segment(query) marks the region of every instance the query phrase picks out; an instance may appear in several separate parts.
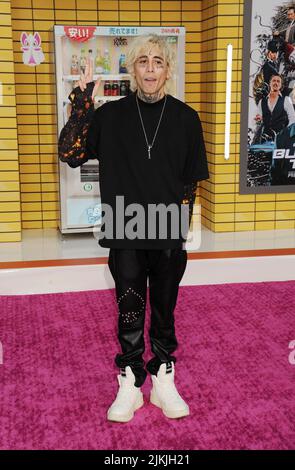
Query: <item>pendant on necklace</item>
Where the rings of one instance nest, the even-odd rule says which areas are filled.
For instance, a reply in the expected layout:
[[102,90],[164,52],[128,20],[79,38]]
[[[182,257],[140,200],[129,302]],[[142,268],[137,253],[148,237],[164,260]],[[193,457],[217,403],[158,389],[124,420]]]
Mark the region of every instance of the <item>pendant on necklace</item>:
[[148,158],[151,159],[151,155],[150,154],[152,146],[150,145],[148,145]]

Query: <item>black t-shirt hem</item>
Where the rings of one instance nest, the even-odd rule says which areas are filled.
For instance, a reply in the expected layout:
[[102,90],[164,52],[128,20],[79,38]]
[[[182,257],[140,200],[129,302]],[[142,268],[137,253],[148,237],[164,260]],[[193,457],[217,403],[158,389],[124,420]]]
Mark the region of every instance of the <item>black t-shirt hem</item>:
[[180,248],[184,242],[181,240],[139,240],[138,239],[134,240],[109,240],[103,239],[98,241],[100,246],[106,248],[131,249],[169,249]]
[[202,175],[198,174],[197,176],[188,178],[183,180],[183,184],[191,184],[196,182],[205,180],[209,179],[210,175],[207,173]]

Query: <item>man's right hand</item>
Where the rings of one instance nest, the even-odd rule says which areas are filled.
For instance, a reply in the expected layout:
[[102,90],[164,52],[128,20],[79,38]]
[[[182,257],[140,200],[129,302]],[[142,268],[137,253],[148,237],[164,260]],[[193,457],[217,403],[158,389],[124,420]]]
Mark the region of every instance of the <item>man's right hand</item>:
[[[81,70],[80,79],[78,82],[78,85],[80,88],[82,92],[86,89],[87,84],[93,81],[93,63],[88,57],[84,74]],[[97,91],[101,82],[101,80],[99,77],[95,83],[95,85],[92,94],[92,100],[94,100],[94,98],[97,93]]]

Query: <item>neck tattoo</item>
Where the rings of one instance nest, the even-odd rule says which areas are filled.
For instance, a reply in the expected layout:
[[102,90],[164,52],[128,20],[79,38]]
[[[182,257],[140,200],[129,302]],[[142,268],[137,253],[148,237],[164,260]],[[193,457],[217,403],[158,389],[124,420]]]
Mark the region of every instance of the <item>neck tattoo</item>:
[[164,96],[161,96],[160,92],[155,93],[151,94],[146,94],[139,88],[138,87],[137,93],[138,97],[143,101],[149,103],[154,103],[160,100]]

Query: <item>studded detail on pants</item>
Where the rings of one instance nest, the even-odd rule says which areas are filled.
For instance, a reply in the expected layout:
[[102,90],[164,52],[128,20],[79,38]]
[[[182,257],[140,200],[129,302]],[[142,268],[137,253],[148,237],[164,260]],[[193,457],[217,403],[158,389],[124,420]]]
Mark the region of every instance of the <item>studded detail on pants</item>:
[[143,354],[145,350],[144,331],[147,287],[147,282],[149,278],[149,298],[151,310],[151,319],[149,332],[151,347],[154,357],[147,363],[146,368],[154,376],[163,362],[176,362],[176,358],[171,355],[176,349],[178,344],[175,336],[174,311],[177,300],[179,284],[183,276],[187,262],[187,252],[181,248],[160,250],[124,249],[117,249],[111,248],[109,254],[108,264],[115,283],[118,311],[118,338],[123,352],[116,355],[115,362],[118,367],[122,369],[129,365],[132,369],[136,379],[135,385],[139,387],[144,383],[147,373],[144,366]]

